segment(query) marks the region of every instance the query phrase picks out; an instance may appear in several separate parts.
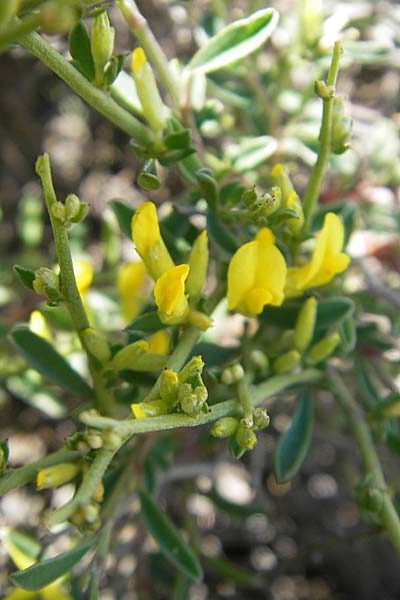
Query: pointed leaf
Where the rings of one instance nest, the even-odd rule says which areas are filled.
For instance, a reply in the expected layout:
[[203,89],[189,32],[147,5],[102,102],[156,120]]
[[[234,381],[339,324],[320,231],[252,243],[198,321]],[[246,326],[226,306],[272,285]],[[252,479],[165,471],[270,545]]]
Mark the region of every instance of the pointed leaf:
[[36,276],[35,277],[35,272],[19,265],[14,265],[13,269],[17,275],[21,283],[26,287],[32,290],[34,289],[33,286],[33,281],[35,280]]
[[76,26],[71,31],[69,38],[69,50],[72,57],[79,65],[79,70],[90,80],[94,79],[95,69],[91,49],[89,37],[85,27],[82,22],[78,22]]
[[195,70],[207,73],[213,72],[225,67],[245,57],[260,48],[267,40],[276,26],[279,18],[277,11],[272,8],[269,8],[258,11],[247,18],[236,21],[227,26],[205,43],[196,53],[193,57],[188,66],[191,70]]
[[116,216],[121,230],[125,235],[131,239],[131,221],[135,211],[134,209],[128,206],[118,199],[110,200],[111,207],[114,212]]
[[47,378],[53,383],[75,394],[88,396],[92,396],[92,390],[78,372],[73,369],[65,359],[56,351],[52,345],[43,338],[32,332],[28,327],[22,326],[18,326],[9,333],[11,339],[21,354],[29,364],[33,368]]
[[308,392],[304,392],[299,402],[295,412],[290,426],[282,435],[279,441],[275,452],[274,461],[274,469],[275,477],[278,483],[283,483],[293,478],[300,468],[305,458],[311,442],[313,423],[313,405],[312,400]]
[[203,575],[201,567],[196,557],[190,547],[183,539],[180,534],[164,512],[159,508],[150,494],[146,491],[142,489],[139,493],[141,508],[141,514],[147,528],[153,537],[158,543],[163,554],[182,572],[193,580],[201,581]]
[[77,547],[69,551],[52,558],[39,562],[28,568],[11,574],[10,578],[17,586],[30,591],[36,591],[48,585],[63,575],[69,572],[82,558],[92,546],[94,542],[90,541]]

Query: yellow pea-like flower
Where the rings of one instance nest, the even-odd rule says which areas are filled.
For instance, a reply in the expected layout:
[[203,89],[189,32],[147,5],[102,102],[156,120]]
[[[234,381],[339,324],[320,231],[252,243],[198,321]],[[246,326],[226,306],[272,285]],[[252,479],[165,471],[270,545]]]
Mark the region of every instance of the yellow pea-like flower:
[[335,275],[344,271],[349,264],[350,258],[347,254],[342,252],[344,241],[344,227],[340,219],[336,214],[329,212],[325,216],[322,230],[318,234],[315,247],[310,261],[301,267],[293,267],[288,269],[286,292],[286,296],[295,296],[300,294],[306,289],[327,284]]
[[146,272],[145,264],[141,261],[136,262],[129,262],[121,266],[118,272],[117,279],[117,285],[121,301],[121,311],[125,322],[128,322],[135,318],[139,312],[142,304],[139,292],[143,284]]
[[142,259],[148,271],[156,282],[165,271],[175,266],[169,253],[161,236],[155,204],[151,202],[144,202],[136,211],[132,218],[131,226],[132,238],[135,244],[137,252]]
[[227,297],[229,310],[234,310],[247,316],[254,316],[261,313],[265,305],[269,304],[277,306],[283,302],[284,296],[284,289],[287,269],[284,257],[274,243],[275,239],[273,233],[267,228],[263,228],[257,234],[254,240],[241,246],[231,259],[228,270],[228,286]]
[[189,310],[187,298],[185,291],[185,282],[189,273],[189,267],[186,263],[166,270],[157,281],[154,288],[154,296],[158,309],[158,313],[161,321],[167,324],[177,324],[185,321]]

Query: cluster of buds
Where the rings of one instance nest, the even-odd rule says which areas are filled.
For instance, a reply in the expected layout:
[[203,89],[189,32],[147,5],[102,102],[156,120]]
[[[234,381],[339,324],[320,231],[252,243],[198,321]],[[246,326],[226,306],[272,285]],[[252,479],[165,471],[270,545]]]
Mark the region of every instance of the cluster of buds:
[[204,365],[202,358],[199,356],[195,356],[184,366],[182,370],[178,373],[171,369],[165,369],[160,376],[158,390],[158,398],[138,403],[131,404],[132,411],[136,419],[162,415],[171,413],[182,412],[191,416],[195,416],[207,409],[207,405],[208,391],[202,379],[202,372]]
[[65,228],[69,228],[74,223],[82,221],[86,216],[88,212],[89,206],[87,203],[82,203],[76,194],[69,194],[66,198],[64,203],[57,201],[53,202],[51,206],[51,215],[58,221],[62,223]]
[[188,263],[175,266],[161,235],[155,205],[151,202],[146,202],[137,209],[132,219],[132,237],[138,253],[142,259],[149,273],[155,281],[154,296],[160,320],[167,325],[190,323],[204,331],[212,325],[212,321],[207,315],[195,309],[206,279],[208,260],[208,249],[207,234],[204,230],[194,242],[189,258]]
[[242,417],[241,419],[231,416],[224,417],[216,421],[212,426],[210,432],[214,437],[223,438],[231,438],[232,444],[239,446],[239,452],[234,453],[239,458],[244,452],[253,448],[257,442],[256,432],[266,428],[269,425],[270,419],[265,408],[258,407],[253,410],[251,417]]
[[278,211],[281,205],[282,199],[282,194],[281,189],[277,186],[272,187],[269,191],[259,195],[257,193],[254,186],[243,193],[241,200],[248,210],[248,218],[258,225],[266,225],[269,217]]
[[60,279],[58,274],[51,269],[45,267],[41,267],[35,271],[35,278],[32,283],[33,288],[36,293],[47,297],[47,303],[51,306],[57,305],[62,299],[62,295],[60,287]]
[[281,206],[284,210],[283,214],[286,215],[285,223],[291,234],[295,235],[299,233],[303,227],[304,223],[304,215],[301,201],[293,185],[289,176],[281,164],[276,164],[273,168],[271,173],[276,185],[280,190]]

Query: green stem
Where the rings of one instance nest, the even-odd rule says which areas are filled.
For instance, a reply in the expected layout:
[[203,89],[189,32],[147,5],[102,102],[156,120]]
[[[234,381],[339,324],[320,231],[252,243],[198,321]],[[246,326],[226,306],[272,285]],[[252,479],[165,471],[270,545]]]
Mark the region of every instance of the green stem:
[[339,67],[339,62],[341,51],[341,47],[340,42],[336,42],[334,46],[332,59],[327,79],[327,86],[332,89],[332,93],[323,98],[323,112],[319,137],[318,154],[317,160],[312,170],[310,178],[304,196],[304,213],[305,217],[304,230],[307,234],[309,230],[312,218],[319,197],[323,179],[331,152],[331,138],[334,90],[336,83]]
[[334,387],[334,392],[349,420],[350,425],[359,448],[364,465],[365,470],[367,475],[371,475],[378,488],[383,493],[383,501],[380,516],[382,525],[387,532],[398,552],[400,553],[400,520],[387,487],[384,474],[382,468],[370,431],[360,408],[355,401],[351,392],[337,371],[330,367],[329,372],[329,377]]
[[239,399],[243,412],[245,418],[251,420],[253,423],[252,417],[253,407],[253,403],[250,392],[247,378],[243,377],[237,384],[237,390]]
[[61,291],[75,328],[88,358],[88,365],[92,378],[99,409],[105,412],[110,412],[112,398],[104,386],[103,373],[102,367],[89,351],[83,333],[90,325],[77,285],[76,281],[66,228],[63,223],[52,214],[52,207],[57,201],[51,174],[49,155],[47,153],[37,159],[36,171],[40,177],[54,237],[57,256],[60,268]]
[[168,60],[163,50],[148,25],[147,21],[140,12],[134,0],[116,0],[120,10],[130,29],[137,39],[144,50],[149,60],[153,65],[160,79],[170,96],[176,109],[179,110],[180,104],[180,82],[174,74],[169,65]]
[[[208,413],[201,413],[194,417],[183,414],[174,414],[138,419],[117,420],[101,416],[95,411],[85,411],[80,414],[80,420],[89,426],[101,429],[111,429],[123,437],[137,434],[184,427],[194,427],[206,424],[225,416],[233,415],[238,413],[238,404],[236,399],[232,399],[211,406]],[[253,407],[262,403],[268,398],[295,384],[317,382],[321,376],[321,371],[314,369],[308,369],[300,373],[288,375],[287,374],[274,376],[252,389],[251,403]]]
[[20,38],[18,42],[45,64],[64,81],[90,105],[96,110],[128,135],[147,146],[151,145],[153,141],[153,136],[150,130],[133,116],[120,106],[108,95],[103,91],[95,87],[74,67],[37,33],[31,33]]
[[70,501],[57,510],[51,511],[47,511],[45,518],[46,525],[50,527],[69,519],[79,507],[84,506],[90,502],[97,487],[101,481],[117,450],[118,449],[102,449],[97,452],[96,456],[87,472],[85,473],[78,491],[71,501]]
[[30,464],[19,467],[6,472],[0,479],[0,497],[12,490],[27,484],[34,480],[39,470],[52,466],[73,461],[82,456],[78,451],[60,450]]

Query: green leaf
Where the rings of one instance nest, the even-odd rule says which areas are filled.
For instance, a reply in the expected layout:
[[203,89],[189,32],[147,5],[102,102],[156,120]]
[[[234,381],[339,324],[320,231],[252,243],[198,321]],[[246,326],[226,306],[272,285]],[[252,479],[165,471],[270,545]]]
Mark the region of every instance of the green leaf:
[[259,165],[267,160],[276,151],[278,144],[276,139],[270,136],[260,136],[255,138],[244,139],[239,145],[238,154],[233,161],[233,168],[238,172],[244,172],[255,168]]
[[72,57],[79,65],[79,70],[91,81],[95,75],[95,69],[91,49],[89,37],[85,27],[82,22],[78,22],[76,26],[71,31],[69,37],[69,50]]
[[53,347],[49,342],[32,332],[28,327],[22,326],[16,326],[9,335],[11,339],[21,354],[32,367],[52,382],[74,394],[88,396],[92,396],[92,389],[86,382]]
[[22,400],[27,404],[44,413],[48,417],[52,419],[59,419],[66,416],[68,411],[65,405],[61,402],[60,395],[55,393],[43,384],[43,380],[37,372],[31,369],[27,369],[24,373],[8,377],[5,382],[8,390],[16,397]]
[[33,286],[33,282],[35,279],[35,272],[31,270],[24,267],[18,265],[14,265],[13,268],[19,279],[22,284],[26,287],[32,290],[34,289]]
[[151,311],[141,315],[138,317],[125,328],[130,333],[135,333],[144,334],[153,333],[168,326],[164,324],[160,321],[157,311]]
[[193,57],[188,66],[192,70],[196,70],[208,73],[216,71],[244,58],[258,49],[266,42],[277,25],[279,17],[277,11],[272,8],[268,8],[258,11],[247,18],[236,21],[227,26],[205,43],[196,53]]
[[167,149],[172,150],[179,150],[184,149],[190,146],[192,140],[191,131],[188,129],[184,129],[178,132],[171,133],[165,137],[164,142]]
[[150,494],[142,489],[139,493],[141,508],[141,514],[147,528],[153,537],[158,543],[163,554],[181,571],[193,580],[200,581],[203,575],[201,567],[196,557],[191,549],[181,536],[175,527],[164,512],[159,508]]
[[116,216],[121,230],[125,235],[131,239],[131,221],[135,211],[134,209],[128,206],[118,199],[114,199],[110,201],[111,208],[114,212]]
[[356,345],[357,340],[356,329],[355,323],[353,315],[349,315],[342,320],[339,324],[338,329],[339,334],[341,338],[341,344],[340,348],[342,352],[346,355],[353,351]]
[[14,584],[26,590],[35,591],[40,589],[48,585],[63,575],[69,572],[82,558],[92,546],[94,542],[90,541],[77,547],[69,551],[52,558],[39,562],[28,568],[11,574],[10,578]]
[[283,483],[293,478],[300,468],[305,458],[311,442],[313,423],[313,404],[308,392],[304,392],[298,404],[290,426],[282,435],[279,441],[275,452],[274,461],[274,471],[275,477],[278,483]]
[[111,57],[104,70],[104,77],[106,84],[111,85],[115,81],[122,69],[123,65],[126,55],[120,53]]

